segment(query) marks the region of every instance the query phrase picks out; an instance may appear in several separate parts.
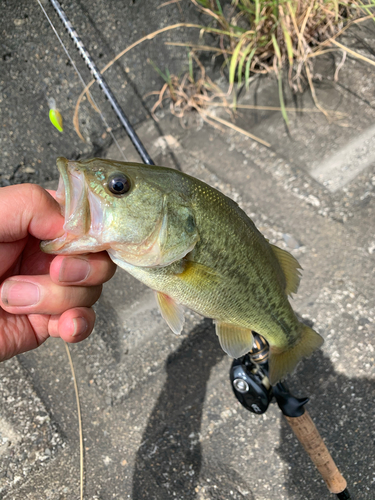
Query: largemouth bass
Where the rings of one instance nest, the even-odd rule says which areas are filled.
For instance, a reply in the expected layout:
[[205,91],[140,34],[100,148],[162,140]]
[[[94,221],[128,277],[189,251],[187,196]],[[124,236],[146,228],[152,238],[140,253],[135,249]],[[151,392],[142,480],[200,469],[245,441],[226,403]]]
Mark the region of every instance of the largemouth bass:
[[322,337],[297,319],[288,300],[288,295],[296,292],[300,281],[299,265],[296,259],[287,252],[269,243],[235,202],[207,184],[176,170],[161,167],[99,159],[83,161],[70,161],[60,157],[56,162],[61,175],[56,197],[65,215],[64,235],[58,239],[42,242],[41,247],[44,252],[56,254],[76,254],[106,250],[115,263],[155,291],[160,312],[174,333],[180,334],[184,323],[183,305],[214,320],[220,343],[225,352],[233,358],[241,357],[253,348],[252,330],[263,336],[270,344],[269,375],[271,384],[275,384],[293,370],[301,358],[308,356],[323,343]]

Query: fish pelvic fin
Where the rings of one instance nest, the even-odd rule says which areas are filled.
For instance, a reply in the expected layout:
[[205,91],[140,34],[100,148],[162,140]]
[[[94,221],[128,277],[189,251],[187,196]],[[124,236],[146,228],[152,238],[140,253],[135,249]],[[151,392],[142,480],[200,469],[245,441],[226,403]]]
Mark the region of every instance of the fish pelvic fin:
[[291,348],[281,352],[276,348],[270,346],[269,371],[269,377],[271,385],[274,385],[294,370],[301,359],[310,355],[323,344],[324,340],[320,335],[307,325],[301,324],[302,328],[301,336],[296,344]]
[[300,281],[301,276],[300,269],[302,269],[298,261],[287,251],[283,250],[276,246],[271,244],[271,248],[277,259],[282,269],[286,281],[285,292],[287,295],[291,295],[293,293],[297,293]]
[[253,336],[250,329],[240,327],[230,324],[217,321],[215,322],[216,332],[219,338],[220,344],[223,350],[232,358],[239,358],[251,350],[253,345]]
[[182,305],[178,304],[171,298],[167,295],[160,292],[156,292],[156,296],[158,305],[163,318],[171,329],[176,335],[180,335],[182,331],[185,319],[184,316],[184,311]]

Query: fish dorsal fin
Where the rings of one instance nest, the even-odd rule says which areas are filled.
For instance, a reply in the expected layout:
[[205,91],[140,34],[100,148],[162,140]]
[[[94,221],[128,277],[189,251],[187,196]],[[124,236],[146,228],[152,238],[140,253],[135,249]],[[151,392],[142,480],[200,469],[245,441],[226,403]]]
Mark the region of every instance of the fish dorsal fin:
[[282,269],[286,282],[285,291],[287,295],[290,295],[297,292],[298,288],[300,282],[301,274],[299,270],[302,269],[298,261],[288,252],[277,247],[277,246],[270,244],[271,247]]
[[156,292],[156,296],[159,308],[163,318],[164,318],[171,330],[177,335],[181,334],[183,328],[184,322],[184,314],[183,307],[167,295],[160,292]]
[[231,358],[239,358],[251,350],[253,345],[253,336],[250,329],[239,327],[231,324],[219,322],[215,322],[216,330],[216,334],[218,335],[221,347]]

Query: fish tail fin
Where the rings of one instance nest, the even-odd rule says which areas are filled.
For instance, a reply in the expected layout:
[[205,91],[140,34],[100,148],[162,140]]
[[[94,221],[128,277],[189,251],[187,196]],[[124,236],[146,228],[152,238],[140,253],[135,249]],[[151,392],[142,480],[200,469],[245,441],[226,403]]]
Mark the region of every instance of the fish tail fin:
[[281,352],[278,352],[278,349],[271,346],[270,350],[269,369],[269,377],[271,385],[275,385],[279,381],[284,378],[287,374],[292,372],[302,358],[310,356],[313,352],[323,344],[324,340],[320,335],[307,325],[301,324],[302,328],[301,335],[297,343],[292,347]]

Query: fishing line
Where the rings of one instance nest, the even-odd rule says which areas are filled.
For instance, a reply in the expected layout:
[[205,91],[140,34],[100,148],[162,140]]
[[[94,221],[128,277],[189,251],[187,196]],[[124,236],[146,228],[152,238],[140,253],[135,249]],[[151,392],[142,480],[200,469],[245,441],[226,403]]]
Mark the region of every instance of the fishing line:
[[[47,13],[42,5],[40,0],[37,0],[38,3],[46,17],[52,29],[64,50],[69,60],[77,74],[84,88],[87,86],[83,78],[74,62],[67,49],[64,43],[60,37],[52,22]],[[108,123],[100,109],[89,90],[88,93],[93,103],[97,109],[100,116],[105,126],[107,131],[110,133],[111,137],[116,145],[124,160],[127,161],[127,159],[123,151],[115,137]]]
[[75,392],[77,409],[78,417],[79,428],[80,446],[80,500],[83,500],[83,480],[84,468],[83,441],[82,423],[79,394],[77,382],[73,363],[68,345],[66,342],[64,342],[72,374],[73,381]]

